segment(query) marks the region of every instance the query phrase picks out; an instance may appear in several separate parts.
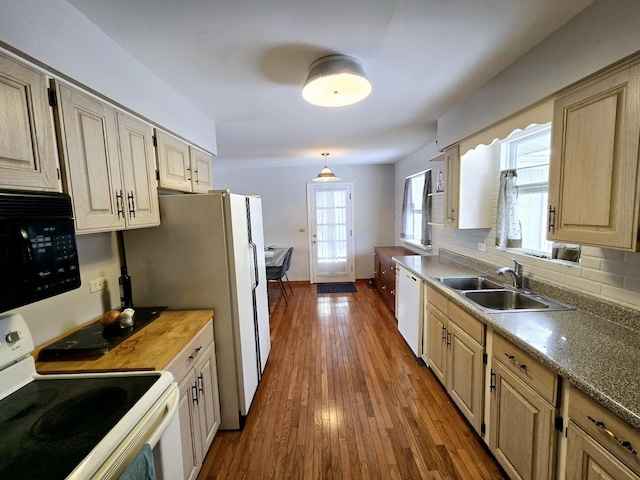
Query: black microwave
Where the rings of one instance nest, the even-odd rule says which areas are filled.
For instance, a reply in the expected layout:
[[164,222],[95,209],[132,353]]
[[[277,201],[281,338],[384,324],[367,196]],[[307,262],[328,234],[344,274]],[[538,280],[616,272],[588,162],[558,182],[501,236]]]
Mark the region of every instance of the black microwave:
[[81,285],[71,200],[69,195],[58,193],[4,190],[0,188],[0,313],[15,308],[77,288]]

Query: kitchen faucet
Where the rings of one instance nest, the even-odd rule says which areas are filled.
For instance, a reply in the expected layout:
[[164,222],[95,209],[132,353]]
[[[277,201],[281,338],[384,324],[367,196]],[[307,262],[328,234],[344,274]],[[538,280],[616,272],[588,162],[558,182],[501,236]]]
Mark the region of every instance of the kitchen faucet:
[[523,285],[523,264],[519,262],[515,259],[511,258],[515,265],[515,268],[505,267],[498,268],[496,271],[497,275],[511,274],[513,282],[513,286],[520,289]]

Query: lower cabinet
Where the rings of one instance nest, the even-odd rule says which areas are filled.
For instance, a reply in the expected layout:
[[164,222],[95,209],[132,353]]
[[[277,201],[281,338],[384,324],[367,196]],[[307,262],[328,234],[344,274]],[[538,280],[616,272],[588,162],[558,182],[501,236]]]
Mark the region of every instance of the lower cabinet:
[[197,477],[207,452],[212,442],[220,424],[220,411],[215,353],[215,345],[213,339],[213,324],[209,322],[165,369],[171,371],[179,385],[180,395],[178,414],[180,421],[184,474],[184,480],[191,480]]
[[414,255],[416,253],[404,247],[374,247],[374,278],[376,288],[381,295],[385,303],[391,312],[395,314],[395,309],[396,265],[392,258],[394,256]]
[[640,476],[640,462],[637,451],[640,445],[640,433],[603,407],[580,392],[572,388],[569,397],[569,415],[570,419],[567,431],[567,480],[599,480],[603,479],[624,480],[638,480]]
[[557,384],[557,376],[501,337],[494,335],[491,369],[490,395],[489,447],[497,460],[507,473],[511,479],[538,480],[554,478],[556,454],[556,434],[555,427],[556,409],[555,400]]
[[482,323],[448,302],[444,296],[432,289],[428,289],[427,319],[426,334],[423,342],[427,351],[427,362],[434,373],[446,388],[450,396],[462,413],[477,432],[481,432],[483,407],[483,378],[484,328]]

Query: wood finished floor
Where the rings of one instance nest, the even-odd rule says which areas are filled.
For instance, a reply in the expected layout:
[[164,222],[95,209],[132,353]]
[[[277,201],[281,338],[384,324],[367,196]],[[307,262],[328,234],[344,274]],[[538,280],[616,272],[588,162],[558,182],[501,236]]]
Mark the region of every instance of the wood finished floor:
[[383,303],[376,290],[363,281],[357,283],[358,294],[316,294],[315,285],[293,284],[295,294],[286,307],[278,288],[270,288],[272,349],[265,373],[254,400],[243,431],[219,431],[211,446],[198,479],[501,479],[507,478],[482,443],[451,402],[436,378],[426,366],[415,358],[397,330],[397,323]]

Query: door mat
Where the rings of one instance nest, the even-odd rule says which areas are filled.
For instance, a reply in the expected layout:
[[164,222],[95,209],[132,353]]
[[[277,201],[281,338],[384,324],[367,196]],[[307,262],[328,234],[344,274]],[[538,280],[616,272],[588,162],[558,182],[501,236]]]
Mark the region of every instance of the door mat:
[[357,293],[357,290],[354,284],[350,283],[344,284],[317,284],[317,294],[343,293]]

